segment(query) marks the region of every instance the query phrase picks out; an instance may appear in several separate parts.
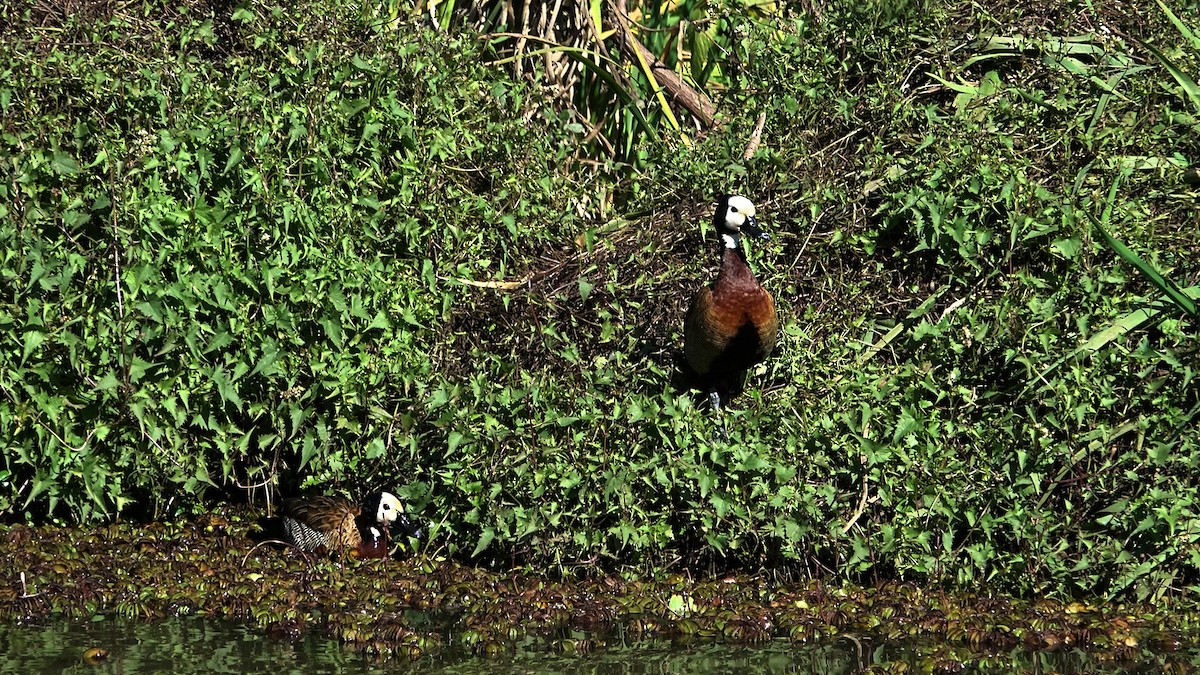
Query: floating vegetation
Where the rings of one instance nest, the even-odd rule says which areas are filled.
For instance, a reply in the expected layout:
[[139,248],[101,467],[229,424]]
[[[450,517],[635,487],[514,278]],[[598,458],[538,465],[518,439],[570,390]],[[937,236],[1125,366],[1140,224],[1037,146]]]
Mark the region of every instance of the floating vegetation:
[[83,655],[83,660],[90,664],[98,664],[103,662],[108,659],[109,654],[108,650],[97,647],[93,647],[86,650]]
[[[751,646],[774,642],[808,643],[838,637],[897,645],[919,654],[918,667],[950,672],[1017,650],[1040,652],[1084,650],[1100,663],[1142,660],[1150,653],[1168,669],[1200,641],[1195,630],[1200,613],[1181,607],[1011,599],[979,593],[951,594],[900,583],[876,587],[832,586],[820,581],[784,582],[758,575],[692,580],[679,575],[647,581],[608,577],[557,581],[527,573],[494,573],[448,561],[428,558],[365,560],[307,556],[292,549],[258,546],[249,538],[257,514],[229,507],[189,523],[120,524],[91,528],[0,526],[0,555],[12,563],[0,591],[0,621],[26,623],[109,615],[146,620],[189,615],[236,620],[275,640],[296,641],[311,631],[324,632],[361,654],[415,658],[447,651],[492,658],[529,650],[580,656],[605,650],[611,641],[623,644],[657,641],[731,643]],[[88,662],[104,659],[102,648],[83,655]]]

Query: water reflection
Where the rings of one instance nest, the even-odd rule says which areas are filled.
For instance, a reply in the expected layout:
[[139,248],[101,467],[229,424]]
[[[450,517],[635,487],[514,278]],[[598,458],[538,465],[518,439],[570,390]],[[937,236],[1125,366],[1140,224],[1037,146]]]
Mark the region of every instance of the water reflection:
[[[45,626],[0,626],[0,674],[51,673],[141,673],[170,672],[180,675],[195,673],[242,673],[270,671],[277,674],[364,672],[364,660],[359,656],[348,653],[331,640],[311,637],[292,643],[273,640],[232,623],[194,618],[182,618],[156,622],[135,622],[123,620],[99,620],[87,623],[61,623]],[[84,653],[93,646],[108,650],[108,658],[94,665],[84,661]]]
[[[637,675],[733,673],[747,674],[820,673],[857,673],[873,665],[908,663],[910,673],[939,668],[930,650],[842,637],[822,643],[798,646],[784,641],[755,646],[702,643],[687,645],[665,641],[625,643],[619,635],[609,636],[605,647],[588,655],[558,655],[546,652],[543,645],[531,643],[495,659],[473,658],[452,650],[413,662],[397,659],[378,663],[350,652],[325,637],[318,627],[294,643],[276,640],[233,623],[195,618],[182,618],[156,622],[101,619],[86,623],[60,623],[44,626],[0,626],[0,674],[50,672],[98,674],[164,672],[185,675],[192,673],[368,673],[521,674],[562,673],[568,675]],[[1146,653],[1140,663],[1099,663],[1083,652],[1066,650],[1049,654],[1017,651],[970,662],[969,667],[982,671],[1043,673],[1160,672],[1165,660]],[[110,653],[105,661],[92,666],[83,656],[92,647],[101,647]],[[1173,653],[1172,662],[1193,665],[1200,661],[1200,652]]]
[[731,645],[709,644],[682,647],[665,643],[648,645],[640,643],[636,646],[610,647],[597,653],[581,656],[560,656],[530,652],[519,652],[513,656],[486,662],[476,658],[452,664],[422,663],[414,672],[471,675],[487,672],[502,675],[526,675],[550,673],[561,673],[565,675],[640,675],[734,673],[740,674],[827,673],[861,673],[862,665],[846,646],[841,644],[799,647],[783,643],[752,647]]

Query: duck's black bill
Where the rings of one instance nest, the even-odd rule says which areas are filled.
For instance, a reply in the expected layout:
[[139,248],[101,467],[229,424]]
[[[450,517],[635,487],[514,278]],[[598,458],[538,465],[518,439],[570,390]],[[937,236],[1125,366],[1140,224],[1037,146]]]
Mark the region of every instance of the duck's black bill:
[[752,235],[763,240],[770,240],[770,234],[759,227],[754,216],[748,216],[742,228]]

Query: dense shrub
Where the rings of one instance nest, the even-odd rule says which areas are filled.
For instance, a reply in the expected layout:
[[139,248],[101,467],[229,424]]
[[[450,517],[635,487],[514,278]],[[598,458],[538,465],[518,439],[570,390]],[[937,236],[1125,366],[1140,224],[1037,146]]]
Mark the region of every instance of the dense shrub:
[[[633,166],[580,156],[586,129],[493,66],[474,35],[443,35],[331,1],[282,11],[261,5],[145,9],[148,17],[79,15],[47,32],[31,4],[2,43],[0,233],[6,255],[0,301],[0,434],[10,446],[0,470],[0,513],[85,520],[140,509],[162,515],[238,490],[396,486],[435,526],[431,546],[490,563],[571,567],[785,565],[814,574],[912,578],[1023,591],[1157,594],[1191,585],[1197,571],[1195,329],[1157,301],[1157,293],[1094,240],[1083,210],[1101,214],[1113,180],[1125,176],[1109,223],[1116,234],[1186,287],[1197,277],[1194,189],[1181,181],[1200,145],[1187,100],[1137,44],[1083,33],[1078,16],[949,3],[829,3],[820,22],[786,16],[744,27],[748,60],[724,76],[720,127],[694,143],[644,148]],[[782,312],[782,345],[731,410],[714,416],[683,385],[676,362],[683,306],[714,263],[707,199],[723,189],[751,195],[776,237],[751,256]],[[1151,2],[1121,33],[1178,39]],[[763,145],[750,160],[741,156],[759,112],[767,113]],[[1176,50],[1179,67],[1200,71],[1195,52]]]
[[[146,507],[197,496],[213,485],[253,484],[300,471],[320,481],[407,476],[419,454],[401,417],[428,386],[440,323],[463,293],[452,278],[471,278],[512,263],[512,251],[577,230],[564,187],[589,180],[555,176],[546,168],[565,159],[565,130],[526,100],[524,91],[482,66],[478,43],[468,36],[451,40],[411,26],[379,27],[345,13],[349,6],[307,7],[296,16],[269,7],[171,16],[165,27],[133,17],[76,17],[58,34],[39,31],[5,42],[3,222],[0,231],[6,253],[0,432],[8,443],[1,507],[78,518],[117,514],[132,498]],[[113,33],[148,43],[108,40]]]

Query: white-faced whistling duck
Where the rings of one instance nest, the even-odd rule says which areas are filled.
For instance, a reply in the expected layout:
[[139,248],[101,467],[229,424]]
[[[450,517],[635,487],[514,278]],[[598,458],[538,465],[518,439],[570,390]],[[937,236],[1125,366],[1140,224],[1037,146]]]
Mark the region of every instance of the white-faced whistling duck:
[[758,282],[746,261],[740,245],[743,232],[762,239],[771,238],[756,224],[754,204],[742,196],[721,196],[712,222],[723,243],[720,269],[713,285],[698,290],[685,317],[685,355],[687,363],[699,378],[699,384],[707,391],[714,410],[719,410],[723,395],[729,397],[742,389],[747,370],[769,356],[775,344],[778,331],[778,320],[773,298]]
[[363,507],[346,498],[334,496],[321,496],[305,499],[288,499],[281,504],[280,515],[287,542],[304,551],[330,552],[337,551],[363,558],[387,558],[393,526],[409,536],[420,537],[420,532],[405,513],[403,506],[397,497],[387,492],[380,492],[370,496]]

